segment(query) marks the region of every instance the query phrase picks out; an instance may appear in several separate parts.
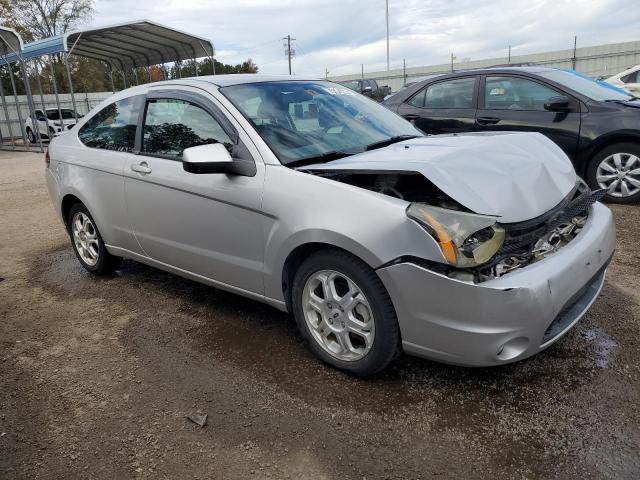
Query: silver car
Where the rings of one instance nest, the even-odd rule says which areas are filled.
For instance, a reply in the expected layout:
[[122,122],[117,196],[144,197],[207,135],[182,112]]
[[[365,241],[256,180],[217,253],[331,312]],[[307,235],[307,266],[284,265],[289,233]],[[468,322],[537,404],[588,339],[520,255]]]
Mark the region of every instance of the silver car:
[[532,356],[555,342],[577,322],[598,296],[616,242],[611,211],[598,201],[604,192],[592,192],[576,175],[570,161],[556,145],[538,133],[475,134],[426,137],[410,123],[376,103],[340,85],[318,80],[257,75],[228,75],[177,80],[133,87],[110,97],[80,121],[77,127],[53,139],[47,154],[46,179],[55,210],[67,228],[78,260],[90,273],[103,274],[117,268],[124,257],[263,302],[293,314],[303,336],[319,359],[350,373],[364,377],[382,369],[401,352],[455,364],[473,366],[500,365]]

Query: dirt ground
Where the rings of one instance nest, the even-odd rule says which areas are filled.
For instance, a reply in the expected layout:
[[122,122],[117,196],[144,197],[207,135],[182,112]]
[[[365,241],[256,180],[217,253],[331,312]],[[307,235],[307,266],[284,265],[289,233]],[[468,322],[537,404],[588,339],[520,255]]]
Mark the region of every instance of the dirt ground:
[[[65,232],[55,216],[44,185],[42,155],[1,153],[0,158],[0,479],[16,478],[337,479],[497,478],[524,479],[640,478],[640,327],[640,206],[614,206],[619,244],[602,295],[584,319],[566,337],[540,355],[517,364],[491,369],[464,369],[403,356],[373,380],[357,380],[322,365],[306,350],[290,316],[260,304],[129,261],[110,279],[87,275],[75,258]],[[202,429],[185,418],[196,411],[209,414],[206,426]]]

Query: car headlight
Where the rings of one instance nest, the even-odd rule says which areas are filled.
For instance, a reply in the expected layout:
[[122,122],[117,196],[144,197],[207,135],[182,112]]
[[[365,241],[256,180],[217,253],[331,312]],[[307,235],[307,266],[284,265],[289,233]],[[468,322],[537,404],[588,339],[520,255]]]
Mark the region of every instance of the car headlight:
[[487,216],[441,208],[419,203],[411,203],[407,209],[407,216],[416,221],[431,234],[438,243],[444,256],[449,264],[462,268],[474,267],[488,262],[503,245],[506,231],[497,224],[497,217]]

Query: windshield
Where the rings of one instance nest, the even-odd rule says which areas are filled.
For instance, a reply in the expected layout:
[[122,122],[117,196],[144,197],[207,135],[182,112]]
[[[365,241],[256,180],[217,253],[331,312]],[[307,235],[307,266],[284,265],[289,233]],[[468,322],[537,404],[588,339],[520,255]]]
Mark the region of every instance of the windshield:
[[371,145],[402,136],[424,136],[413,125],[379,104],[342,86],[328,82],[283,81],[245,84],[226,87],[219,89],[241,112],[251,123],[283,164],[302,161],[329,154],[342,153],[347,154],[361,152]]
[[[69,109],[61,109],[62,116],[63,120],[74,119],[75,119],[75,114],[73,110]],[[57,109],[53,110],[47,110],[46,115],[47,113],[47,118],[50,120],[58,120],[59,118],[59,113]]]
[[540,72],[539,75],[563,85],[585,96],[597,101],[616,100],[620,100],[625,101],[630,100],[634,97],[623,90],[605,82],[596,81],[587,76],[578,73],[572,70],[552,70],[548,71]]

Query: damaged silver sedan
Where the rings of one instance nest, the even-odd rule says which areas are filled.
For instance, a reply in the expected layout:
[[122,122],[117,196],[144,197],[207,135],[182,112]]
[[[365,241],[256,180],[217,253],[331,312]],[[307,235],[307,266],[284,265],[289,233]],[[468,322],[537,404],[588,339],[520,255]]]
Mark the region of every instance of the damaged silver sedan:
[[408,122],[374,102],[332,82],[254,75],[230,75],[177,80],[135,87],[114,95],[81,120],[78,127],[53,139],[47,157],[47,184],[57,212],[67,229],[79,262],[90,272],[101,275],[117,269],[125,257],[292,312],[304,338],[319,359],[360,377],[378,372],[402,351],[447,363],[472,366],[498,365],[526,358],[553,344],[580,319],[597,297],[614,250],[615,236],[611,212],[598,201],[605,192],[591,191],[576,175],[565,153],[539,133],[474,134],[426,137]]

